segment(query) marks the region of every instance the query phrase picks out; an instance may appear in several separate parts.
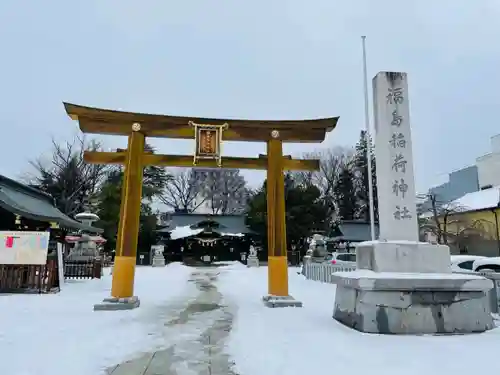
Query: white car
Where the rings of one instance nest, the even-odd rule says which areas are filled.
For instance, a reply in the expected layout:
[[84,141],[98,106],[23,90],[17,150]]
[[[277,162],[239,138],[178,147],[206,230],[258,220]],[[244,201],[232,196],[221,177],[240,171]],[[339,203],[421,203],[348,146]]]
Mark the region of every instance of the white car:
[[356,253],[334,253],[330,254],[326,257],[325,262],[338,265],[350,267],[356,267]]
[[465,255],[451,255],[451,268],[453,272],[473,271],[474,262],[485,259],[490,259],[492,258],[487,258],[483,256]]
[[500,257],[482,257],[482,259],[479,259],[474,261],[472,270],[476,272],[485,271],[496,272],[500,272]]

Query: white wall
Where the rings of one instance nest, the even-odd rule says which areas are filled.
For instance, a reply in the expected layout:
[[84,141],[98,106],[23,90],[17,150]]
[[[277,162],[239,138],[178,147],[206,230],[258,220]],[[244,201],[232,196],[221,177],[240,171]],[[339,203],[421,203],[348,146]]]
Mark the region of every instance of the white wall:
[[500,186],[500,133],[499,135],[493,136],[490,141],[491,152],[476,159],[476,163],[478,170],[479,187],[482,188],[489,185],[496,186]]

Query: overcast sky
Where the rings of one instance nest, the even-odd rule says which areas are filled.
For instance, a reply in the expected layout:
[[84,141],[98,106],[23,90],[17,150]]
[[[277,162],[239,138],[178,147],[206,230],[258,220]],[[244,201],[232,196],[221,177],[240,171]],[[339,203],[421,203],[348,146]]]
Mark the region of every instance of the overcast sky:
[[[339,124],[322,145],[288,145],[285,151],[295,155],[321,147],[355,144],[364,125],[362,69],[360,35],[367,35],[369,80],[379,71],[403,71],[408,73],[409,82],[417,191],[422,191],[442,180],[445,173],[474,163],[476,157],[489,152],[489,137],[500,132],[498,117],[500,50],[500,3],[495,0],[416,0],[412,1],[380,0],[275,0],[211,0],[128,0],[44,1],[2,0],[0,4],[0,103],[1,122],[0,173],[15,178],[30,170],[28,161],[50,150],[51,137],[61,140],[71,139],[77,132],[77,123],[66,117],[62,101],[114,109],[175,115],[261,119],[293,119],[340,116]],[[265,151],[264,144],[228,143],[224,148],[225,155],[254,156]],[[192,141],[160,140],[151,142],[162,153],[192,153]],[[100,136],[107,148],[125,147],[126,139]],[[263,179],[263,173],[246,174],[248,179]]]

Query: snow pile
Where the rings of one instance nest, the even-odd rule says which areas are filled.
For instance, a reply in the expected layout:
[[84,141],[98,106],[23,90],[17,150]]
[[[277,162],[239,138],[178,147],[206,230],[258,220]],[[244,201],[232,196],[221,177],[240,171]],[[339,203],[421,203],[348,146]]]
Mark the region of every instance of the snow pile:
[[129,359],[141,351],[148,351],[161,344],[156,325],[160,314],[165,312],[164,306],[185,292],[184,287],[193,269],[177,264],[173,264],[163,268],[138,267],[136,271],[135,284],[135,294],[141,298],[141,308],[129,311],[93,312],[93,305],[110,295],[111,283],[109,268],[105,270],[105,277],[100,280],[81,280],[69,281],[59,294],[45,295],[0,295],[0,351],[4,360],[0,362],[0,374],[19,375],[97,375],[106,367]]
[[[336,286],[307,280],[297,274],[293,268],[289,270],[290,294],[305,303],[303,308],[270,309],[263,306],[261,299],[267,292],[267,267],[247,268],[236,266],[230,266],[222,269],[218,288],[226,297],[226,303],[236,305],[238,312],[230,336],[227,350],[235,362],[235,371],[241,375],[270,375],[283,374],[292,375],[340,373],[355,375],[397,375],[448,374],[461,375],[491,371],[491,358],[496,358],[500,337],[499,329],[476,335],[456,336],[392,336],[363,334],[345,327],[332,319],[332,313]],[[462,360],[465,352],[473,360]]]

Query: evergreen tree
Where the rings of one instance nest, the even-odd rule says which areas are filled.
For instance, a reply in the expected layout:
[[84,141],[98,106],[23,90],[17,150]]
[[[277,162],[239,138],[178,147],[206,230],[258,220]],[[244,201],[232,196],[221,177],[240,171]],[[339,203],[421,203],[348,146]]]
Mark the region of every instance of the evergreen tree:
[[[370,175],[368,168],[368,145],[365,131],[361,131],[360,138],[355,148],[354,164],[356,181],[355,188],[358,206],[356,214],[356,218],[369,221],[370,217],[369,210],[369,178],[372,178],[373,186],[373,198],[375,218],[376,222],[378,219],[378,203],[376,177],[376,165],[375,156],[373,152],[373,147],[371,147],[372,163],[372,170]],[[372,141],[370,138],[370,142],[372,145]]]
[[[315,185],[296,185],[291,174],[284,175],[285,181],[285,200],[286,210],[285,214],[286,220],[287,244],[300,243],[302,239],[306,238],[312,235],[314,231],[328,231],[329,227],[328,214],[328,209],[321,198],[321,192]],[[262,187],[249,201],[246,220],[247,224],[254,231],[262,236],[263,243],[267,244],[267,216],[266,181]]]
[[342,220],[352,220],[356,218],[357,206],[357,198],[355,188],[355,184],[356,184],[354,171],[351,163],[344,164],[339,174],[339,178],[335,188],[335,195],[337,202],[337,211],[338,217]]
[[[100,187],[97,197],[97,213],[100,218],[96,225],[104,230],[103,236],[108,240],[104,248],[109,251],[116,248],[116,238],[119,224],[121,199],[123,176],[123,168],[117,167],[109,170],[105,181]],[[145,168],[143,174],[143,190],[142,188],[143,202],[141,203],[140,226],[138,248],[144,252],[149,250],[150,246],[155,243],[156,216],[153,212],[150,204],[154,197],[160,194],[168,180],[169,176],[163,167],[150,166]],[[152,147],[146,146],[145,148],[150,151],[154,151]]]

